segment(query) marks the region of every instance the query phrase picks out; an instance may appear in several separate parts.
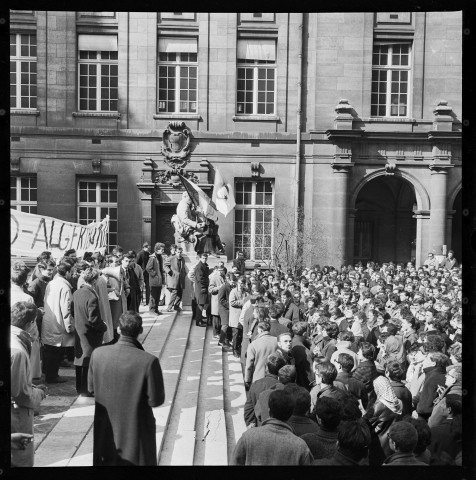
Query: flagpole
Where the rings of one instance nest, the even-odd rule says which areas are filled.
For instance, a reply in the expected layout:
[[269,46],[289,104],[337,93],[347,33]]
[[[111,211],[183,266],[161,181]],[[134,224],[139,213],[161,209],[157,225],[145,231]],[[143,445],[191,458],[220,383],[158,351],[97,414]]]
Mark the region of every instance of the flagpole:
[[183,180],[184,177],[180,174],[178,172],[178,175],[183,186],[185,190],[189,196],[191,200],[195,207],[199,207],[198,206],[195,202],[193,196],[191,195],[190,194]]

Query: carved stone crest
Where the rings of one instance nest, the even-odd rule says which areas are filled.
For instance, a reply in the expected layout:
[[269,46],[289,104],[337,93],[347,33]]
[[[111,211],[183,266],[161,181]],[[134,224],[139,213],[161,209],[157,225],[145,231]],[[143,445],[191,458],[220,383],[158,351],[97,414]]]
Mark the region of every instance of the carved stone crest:
[[169,122],[169,123],[163,134],[162,156],[164,155],[166,164],[174,170],[185,167],[189,160],[191,133],[190,129],[186,127],[185,122],[177,121]]

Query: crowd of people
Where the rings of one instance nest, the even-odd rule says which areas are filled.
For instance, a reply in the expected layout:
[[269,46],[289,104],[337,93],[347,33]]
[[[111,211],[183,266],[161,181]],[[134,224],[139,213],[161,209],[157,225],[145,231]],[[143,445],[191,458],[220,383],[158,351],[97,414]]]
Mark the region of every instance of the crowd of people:
[[[154,421],[151,408],[164,403],[163,377],[157,357],[143,351],[137,338],[143,328],[138,306],[147,305],[149,312],[160,316],[159,305],[166,311],[180,311],[187,276],[193,284],[191,302],[195,325],[213,327],[215,339],[223,351],[241,360],[246,397],[244,417],[247,428],[235,447],[231,465],[461,465],[462,351],[461,270],[451,250],[442,262],[431,253],[419,269],[411,263],[360,263],[339,268],[315,265],[295,272],[261,268],[258,263],[248,272],[243,253],[239,251],[228,270],[223,262],[210,270],[207,253],[200,255],[196,263],[186,266],[182,248],[172,244],[170,255],[164,255],[165,245],[157,242],[151,254],[148,242],[138,254],[116,246],[110,255],[87,253],[80,259],[70,250],[56,263],[48,252],[42,252],[32,273],[23,261],[12,262],[11,275],[12,434],[24,435],[22,442],[12,440],[12,466],[33,466],[33,416],[48,391],[47,385],[67,381],[58,375],[60,366],[76,368],[76,390],[80,397],[95,397],[94,465],[156,465]],[[122,411],[125,404],[128,410],[126,423]],[[126,369],[119,359],[128,358]]]

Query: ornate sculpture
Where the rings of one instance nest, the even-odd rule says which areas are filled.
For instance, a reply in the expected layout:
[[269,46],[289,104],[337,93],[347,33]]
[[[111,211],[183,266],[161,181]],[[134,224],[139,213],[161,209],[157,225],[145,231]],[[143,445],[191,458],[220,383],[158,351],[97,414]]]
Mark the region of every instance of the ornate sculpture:
[[192,244],[196,253],[200,254],[204,252],[215,255],[224,254],[224,244],[222,243],[218,234],[218,226],[213,220],[206,218],[200,208],[194,205],[188,193],[184,192],[181,200],[177,206],[177,212],[171,217],[171,222],[175,229],[177,237],[177,243],[185,243],[185,251],[187,251],[187,244]]
[[191,133],[190,129],[186,127],[185,122],[175,121],[169,123],[163,134],[162,156],[164,154],[166,164],[171,167],[174,171],[185,167],[189,160]]

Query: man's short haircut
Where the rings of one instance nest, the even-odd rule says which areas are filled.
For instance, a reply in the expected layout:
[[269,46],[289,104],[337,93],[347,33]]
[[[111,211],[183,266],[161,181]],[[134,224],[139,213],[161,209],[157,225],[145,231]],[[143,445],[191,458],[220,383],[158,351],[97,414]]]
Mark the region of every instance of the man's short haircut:
[[279,369],[278,374],[278,378],[280,382],[281,383],[285,385],[289,383],[294,383],[296,379],[296,367],[293,365],[285,365]]
[[292,394],[282,389],[278,390],[275,390],[270,394],[268,402],[269,410],[270,417],[272,417],[285,422],[290,418],[293,413],[294,408],[295,404],[295,400]]
[[156,242],[154,247],[154,251],[155,251],[161,248],[165,249],[165,244],[161,242]]
[[136,339],[142,330],[142,317],[137,313],[131,310],[128,310],[120,316],[119,321],[119,325],[122,335]]
[[269,312],[269,316],[274,319],[276,319],[280,317],[278,306],[277,304],[274,304],[270,305],[268,310]]
[[291,299],[292,297],[291,291],[290,293],[289,290],[284,290],[286,291],[281,292],[281,296],[286,296],[287,299]]
[[338,399],[342,406],[342,412],[341,421],[350,421],[357,420],[362,418],[362,412],[359,406],[359,402],[355,396],[351,393],[347,391],[342,391],[343,395]]
[[266,321],[259,321],[258,324],[258,328],[266,332],[269,332],[270,330],[270,323]]
[[83,276],[83,280],[88,284],[90,284],[99,277],[99,271],[91,267],[87,267],[84,272]]
[[401,421],[392,424],[388,432],[388,437],[393,440],[395,444],[397,449],[402,453],[413,453],[417,445],[418,439],[418,434],[416,428],[410,423]]
[[351,372],[353,367],[354,367],[354,360],[352,356],[346,353],[340,353],[337,358],[337,363],[339,363],[344,371],[344,372],[349,373]]
[[22,261],[15,261],[11,268],[11,281],[16,285],[20,287],[24,285],[27,279],[30,270],[28,266]]
[[329,323],[329,325],[325,327],[325,329],[327,336],[333,339],[337,339],[339,334],[339,327],[334,323]]
[[456,342],[451,345],[447,351],[448,355],[453,355],[458,362],[462,362],[462,344],[458,342]]
[[398,329],[396,325],[392,323],[389,323],[387,327],[387,333],[392,336],[396,335],[398,331]]
[[296,415],[304,416],[309,413],[311,404],[311,397],[309,391],[303,387],[293,384],[288,384],[283,390],[291,393],[295,401],[295,405],[293,410],[293,414]]
[[293,323],[292,328],[294,335],[298,335],[302,336],[306,332],[308,327],[308,322],[298,321]]
[[69,249],[65,251],[64,256],[70,256],[72,254],[76,254],[76,250],[74,249]]
[[426,352],[442,352],[445,346],[445,343],[442,337],[438,335],[430,335],[432,334],[426,336],[426,342],[424,343],[424,347]]
[[284,310],[284,306],[280,303],[277,303],[273,305],[277,308],[278,315],[278,319],[281,316]]
[[65,277],[66,274],[71,271],[72,266],[70,263],[62,261],[57,266],[57,272],[61,277]]
[[407,422],[413,425],[417,432],[418,438],[416,446],[414,452],[417,456],[423,453],[431,443],[431,430],[426,421],[420,418],[414,418],[410,415],[407,415],[402,418],[402,422]]
[[24,330],[27,325],[32,322],[36,319],[38,313],[38,309],[34,303],[30,302],[21,301],[15,303],[11,308],[11,325]]
[[43,261],[47,260],[51,258],[51,252],[49,251],[44,251],[40,253],[40,254],[37,258],[37,262]]
[[81,272],[89,268],[89,264],[85,261],[79,261],[73,267],[76,272]]
[[354,334],[350,331],[346,331],[342,333],[341,338],[342,341],[347,341],[354,342],[355,338]]
[[273,375],[278,375],[279,370],[284,366],[286,365],[286,362],[282,356],[276,353],[275,353],[268,355],[267,362],[267,368],[269,373]]
[[281,342],[281,341],[284,336],[288,336],[292,338],[292,334],[289,332],[284,332],[280,334],[279,334],[277,338],[277,342]]
[[333,383],[337,376],[337,370],[334,364],[330,362],[324,362],[317,365],[317,372],[321,377],[323,383],[329,385]]
[[314,411],[316,416],[321,420],[322,426],[328,429],[335,429],[339,424],[341,420],[342,414],[342,405],[337,399],[328,397],[321,397],[316,400]]
[[388,377],[393,381],[399,381],[403,379],[405,375],[405,373],[402,367],[398,361],[394,360],[389,362],[388,362],[385,367],[388,374]]
[[338,449],[351,458],[356,461],[359,461],[367,456],[371,440],[370,430],[367,424],[362,418],[358,420],[341,422],[338,428]]
[[75,266],[75,262],[73,258],[65,256],[63,256],[59,261],[59,263],[65,263],[71,266],[71,267]]

